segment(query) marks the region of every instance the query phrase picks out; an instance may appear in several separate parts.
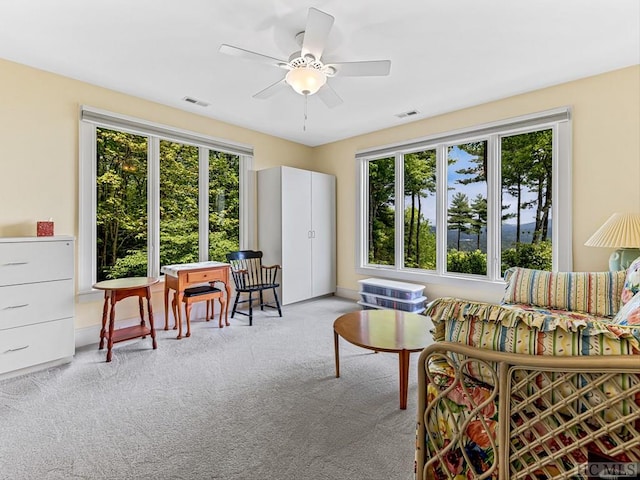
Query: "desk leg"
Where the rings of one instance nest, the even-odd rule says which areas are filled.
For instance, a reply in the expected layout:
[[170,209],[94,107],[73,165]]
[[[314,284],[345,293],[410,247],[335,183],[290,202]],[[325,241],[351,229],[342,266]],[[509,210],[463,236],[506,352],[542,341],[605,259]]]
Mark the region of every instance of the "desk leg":
[[[225,323],[227,327],[231,324],[228,322],[228,309],[230,301],[231,295],[231,290],[228,284],[228,280],[227,282],[224,282],[225,286],[226,295],[226,299],[224,311],[225,315]],[[222,316],[222,311],[220,313]]]
[[109,300],[107,291],[105,291],[104,300],[103,311],[101,325],[100,337],[99,350],[103,349],[104,345],[104,341],[106,334],[106,326],[108,307],[108,302]]
[[[152,339],[152,348],[157,350],[157,346],[156,335],[154,325],[153,312],[151,298],[151,294],[150,287],[146,287],[146,295],[148,311],[149,321],[150,334]],[[142,300],[140,297],[140,303],[142,306]],[[143,322],[144,325],[144,319]]]
[[339,337],[336,331],[334,329],[334,344],[335,360],[336,374],[336,378],[340,378],[339,354]]
[[406,410],[407,406],[408,384],[409,358],[410,354],[409,350],[401,350],[399,353],[399,364],[400,386],[400,409]]
[[169,321],[169,300],[168,302],[169,296],[169,291],[168,282],[167,278],[165,278],[164,287],[164,306],[165,320],[164,329],[165,331],[169,329],[168,327]]
[[112,357],[112,350],[114,342],[113,340],[115,319],[115,312],[116,296],[115,292],[110,292],[110,305],[109,326],[109,330],[107,348],[107,356],[106,361],[111,363]]
[[174,294],[174,300],[176,303],[177,316],[175,320],[178,325],[178,332],[177,339],[182,339],[182,306],[184,294],[184,291],[176,291]]

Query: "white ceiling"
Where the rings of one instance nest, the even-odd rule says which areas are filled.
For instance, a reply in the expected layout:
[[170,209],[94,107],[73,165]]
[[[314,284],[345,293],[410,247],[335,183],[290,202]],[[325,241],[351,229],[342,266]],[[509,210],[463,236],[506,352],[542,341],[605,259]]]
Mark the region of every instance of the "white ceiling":
[[[0,57],[300,143],[314,146],[536,89],[640,63],[640,0],[625,0],[277,0],[1,0],[0,5]],[[392,65],[389,77],[333,77],[329,82],[345,102],[330,110],[316,97],[309,97],[307,128],[303,131],[304,98],[289,88],[264,101],[251,96],[284,76],[284,70],[218,53],[222,42],[285,60],[298,48],[294,35],[304,29],[309,6],[317,8],[336,17],[321,60],[331,62],[391,59]],[[188,95],[212,104],[203,108],[182,101]],[[416,109],[420,114],[401,120],[394,115]]]

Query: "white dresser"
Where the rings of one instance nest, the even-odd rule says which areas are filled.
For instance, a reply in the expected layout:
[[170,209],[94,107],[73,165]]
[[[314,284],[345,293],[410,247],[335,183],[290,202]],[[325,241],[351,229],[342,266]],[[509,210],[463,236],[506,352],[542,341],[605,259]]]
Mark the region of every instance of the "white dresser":
[[74,323],[74,242],[72,237],[54,236],[47,237],[0,238],[0,377],[10,376],[20,370],[26,371],[70,361],[75,352]]

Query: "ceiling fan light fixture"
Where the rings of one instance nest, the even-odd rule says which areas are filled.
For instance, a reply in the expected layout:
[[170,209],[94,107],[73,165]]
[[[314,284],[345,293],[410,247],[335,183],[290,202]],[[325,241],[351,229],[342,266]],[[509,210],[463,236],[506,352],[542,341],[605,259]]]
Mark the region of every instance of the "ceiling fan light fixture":
[[314,68],[300,67],[292,69],[288,72],[285,78],[286,82],[298,93],[302,95],[313,95],[326,83],[327,77],[323,72]]

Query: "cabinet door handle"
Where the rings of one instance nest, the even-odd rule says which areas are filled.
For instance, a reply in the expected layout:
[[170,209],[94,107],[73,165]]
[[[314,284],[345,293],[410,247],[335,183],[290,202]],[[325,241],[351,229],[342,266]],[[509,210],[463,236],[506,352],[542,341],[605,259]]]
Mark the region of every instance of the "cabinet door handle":
[[308,231],[308,238],[312,238],[312,232],[310,231]]
[[29,348],[30,345],[26,345],[24,346],[15,348],[6,350],[6,351],[2,353],[5,354],[20,351]]
[[316,236],[315,234],[315,230],[312,230],[312,237],[310,238],[315,238]]
[[4,307],[3,310],[15,309],[27,307],[30,304],[21,304],[19,305],[15,305]]
[[20,262],[11,262],[3,264],[3,266],[12,266],[25,265],[29,263],[30,262],[24,261]]

